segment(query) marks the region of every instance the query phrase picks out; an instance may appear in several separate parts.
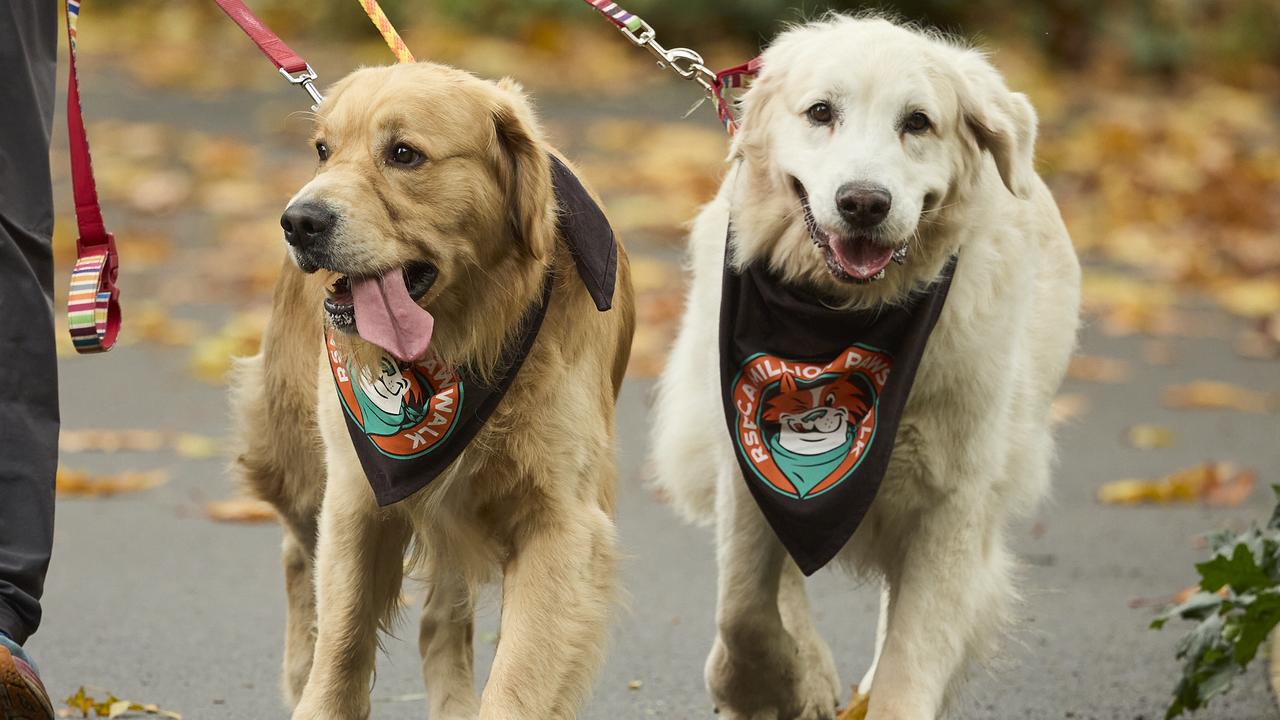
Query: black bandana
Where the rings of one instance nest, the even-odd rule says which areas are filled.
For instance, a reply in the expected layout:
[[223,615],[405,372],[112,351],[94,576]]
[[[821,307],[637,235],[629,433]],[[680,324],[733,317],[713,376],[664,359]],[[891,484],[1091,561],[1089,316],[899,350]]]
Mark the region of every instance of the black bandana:
[[894,447],[898,424],[926,343],[947,297],[956,260],[952,257],[939,280],[901,306],[864,311],[833,310],[803,290],[786,286],[761,265],[751,264],[740,274],[730,266],[726,252],[720,319],[721,390],[727,425],[747,486],[774,531],[806,576],[825,566],[847,543],[874,500]]
[[[421,490],[451,464],[478,433],[510,387],[534,343],[547,310],[554,281],[552,270],[548,270],[538,305],[529,310],[521,326],[523,332],[508,345],[502,376],[490,386],[479,383],[466,371],[444,366],[432,354],[415,363],[403,363],[384,353],[377,367],[353,367],[335,346],[332,328],[326,329],[327,356],[353,445],[380,507],[395,503]],[[598,309],[610,309],[616,273],[617,246],[606,217],[573,173],[557,157],[551,156],[552,178],[560,213],[559,230],[572,251],[577,270]]]

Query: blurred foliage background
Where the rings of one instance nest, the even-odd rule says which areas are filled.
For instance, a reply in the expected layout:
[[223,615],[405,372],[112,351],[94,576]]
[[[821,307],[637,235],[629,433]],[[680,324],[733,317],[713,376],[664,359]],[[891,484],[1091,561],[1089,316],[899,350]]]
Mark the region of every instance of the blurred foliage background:
[[[895,3],[800,0],[625,0],[624,5],[652,23],[664,45],[695,47],[715,69],[752,57],[784,26],[835,11],[882,11],[950,32],[986,48],[1012,88],[1029,94],[1041,117],[1037,165],[1053,191],[1085,262],[1085,306],[1107,334],[1146,337],[1153,358],[1167,358],[1178,336],[1223,337],[1239,355],[1270,360],[1280,357],[1280,0],[899,0]],[[194,356],[203,378],[219,380],[228,355],[253,351],[281,253],[277,218],[281,207],[314,169],[301,93],[288,88],[211,0],[92,0],[81,13],[82,72],[107,81],[89,83],[90,132],[108,215],[123,219],[127,272],[152,273],[185,261],[207,268],[205,294],[237,310],[212,342],[206,329],[177,333],[172,315],[194,303],[190,284],[178,272],[132,297],[148,297],[140,330],[174,346],[206,335]],[[634,250],[641,312],[633,373],[650,376],[659,369],[680,310],[682,276],[673,258],[685,225],[714,193],[724,168],[726,137],[707,107],[682,120],[699,91],[663,72],[581,0],[380,0],[418,59],[450,63],[488,77],[514,76],[533,94],[551,140],[566,151],[605,198],[612,221]],[[317,68],[325,85],[361,64],[390,64],[392,58],[355,0],[247,0],[265,21]],[[1244,320],[1238,329],[1200,313],[1207,302]],[[67,261],[73,239],[62,234],[59,247]]]
[[[875,0],[871,2],[792,0],[633,0],[622,4],[661,29],[665,36],[705,40],[714,37],[761,45],[787,23],[811,19],[829,11],[882,11],[968,37],[1021,38],[1055,64],[1079,69],[1101,61],[1121,64],[1129,70],[1172,78],[1186,71],[1206,72],[1247,85],[1257,81],[1258,64],[1268,65],[1267,76],[1280,64],[1280,2],[1270,0],[1043,0],[1034,3],[1011,0]],[[481,30],[532,38],[545,33],[547,24],[596,22],[579,0],[440,0],[428,3],[417,0],[383,0],[384,10],[407,27],[430,17]],[[252,5],[272,24],[300,32],[348,38],[367,32],[348,3],[307,0],[262,0]],[[155,13],[175,4],[163,0],[104,0],[101,6],[129,6],[135,11]],[[216,11],[211,2],[202,5],[211,18]]]

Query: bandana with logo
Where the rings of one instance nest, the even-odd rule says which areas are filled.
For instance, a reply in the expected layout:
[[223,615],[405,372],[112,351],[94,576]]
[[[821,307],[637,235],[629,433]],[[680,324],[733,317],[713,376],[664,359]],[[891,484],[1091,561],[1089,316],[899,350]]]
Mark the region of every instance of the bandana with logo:
[[874,500],[892,453],[899,421],[926,343],[946,300],[957,258],[951,259],[938,280],[899,306],[863,311],[834,310],[803,289],[786,286],[766,268],[755,262],[739,272],[731,266],[726,253],[720,319],[721,396],[731,440],[748,487],[771,527],[803,572],[810,575],[831,560],[852,536]]
[[[445,366],[431,353],[417,362],[404,363],[384,353],[376,366],[356,366],[337,348],[332,327],[326,329],[327,356],[353,445],[380,506],[385,506],[407,498],[427,485],[450,465],[478,433],[510,387],[534,343],[547,310],[554,281],[553,272],[548,270],[538,304],[527,312],[518,335],[510,339],[500,377],[490,385],[479,383],[468,371]],[[607,219],[577,178],[557,157],[551,157],[553,187],[560,210],[559,231],[571,250],[578,273],[600,312],[611,308],[616,275],[617,245]]]

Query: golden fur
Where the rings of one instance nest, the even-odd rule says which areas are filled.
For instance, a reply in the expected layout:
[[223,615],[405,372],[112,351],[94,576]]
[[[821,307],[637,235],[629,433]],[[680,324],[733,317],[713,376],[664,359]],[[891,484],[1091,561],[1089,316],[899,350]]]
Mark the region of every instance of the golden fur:
[[[283,517],[288,618],[283,685],[297,720],[367,718],[377,630],[392,616],[406,569],[431,584],[422,615],[420,644],[431,718],[574,718],[601,660],[614,578],[614,402],[628,359],[635,317],[627,257],[620,247],[614,308],[599,313],[579,278],[569,249],[558,233],[547,151],[529,103],[512,82],[491,83],[452,68],[422,64],[359,70],[335,85],[319,112],[315,126],[330,155],[296,199],[320,199],[339,210],[343,220],[332,241],[333,270],[362,275],[424,259],[439,267],[439,279],[420,303],[437,318],[432,353],[489,378],[529,309],[537,304],[548,267],[557,279],[538,340],[501,404],[462,455],[428,487],[400,503],[380,509],[354,453],[323,359],[321,305],[328,273],[305,275],[289,260],[282,271],[262,352],[239,365],[233,399],[241,441],[235,468],[253,492],[274,505]],[[482,697],[473,691],[472,604],[477,585],[502,574],[501,641]],[[379,155],[388,144],[404,141],[429,158],[419,169],[390,168]],[[351,335],[338,340],[357,360],[381,352]]]

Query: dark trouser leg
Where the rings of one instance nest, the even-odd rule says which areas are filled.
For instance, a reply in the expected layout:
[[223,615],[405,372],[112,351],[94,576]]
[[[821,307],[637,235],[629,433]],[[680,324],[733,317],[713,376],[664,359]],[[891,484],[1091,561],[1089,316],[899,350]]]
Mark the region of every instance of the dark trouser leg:
[[41,616],[39,603],[53,539],[54,491],[59,415],[51,298],[52,284],[51,238],[53,214],[48,155],[54,103],[58,3],[53,0],[9,0],[0,4],[0,285],[0,629],[20,643],[36,630]]

